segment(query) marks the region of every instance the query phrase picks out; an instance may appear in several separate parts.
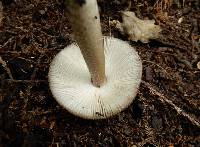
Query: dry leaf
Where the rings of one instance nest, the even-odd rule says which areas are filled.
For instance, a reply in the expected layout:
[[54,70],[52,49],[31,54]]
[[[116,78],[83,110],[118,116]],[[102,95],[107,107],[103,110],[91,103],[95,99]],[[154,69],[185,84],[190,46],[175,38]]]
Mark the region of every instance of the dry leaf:
[[155,20],[142,20],[136,17],[134,12],[129,11],[125,11],[123,12],[122,13],[122,18],[123,22],[122,23],[118,22],[116,24],[116,28],[118,28],[119,29],[121,33],[126,34],[128,35],[130,40],[138,42],[137,41],[139,40],[144,43],[148,43],[149,41],[149,39],[155,39],[159,37],[159,33],[161,32],[161,29],[159,25],[155,25]]

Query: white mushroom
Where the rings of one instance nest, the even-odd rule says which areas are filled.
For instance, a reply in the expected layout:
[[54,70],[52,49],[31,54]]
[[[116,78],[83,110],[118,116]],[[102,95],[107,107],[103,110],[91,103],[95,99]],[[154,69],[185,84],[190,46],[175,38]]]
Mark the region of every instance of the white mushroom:
[[72,25],[74,32],[75,38],[78,44],[71,44],[55,56],[50,66],[49,77],[50,88],[53,95],[60,105],[61,105],[74,115],[88,119],[101,119],[109,117],[123,110],[131,104],[136,94],[141,79],[142,71],[142,65],[139,57],[136,51],[128,43],[112,37],[102,37],[98,9],[96,0],[85,0],[80,1],[76,0],[77,1],[70,1],[68,8],[69,19]]

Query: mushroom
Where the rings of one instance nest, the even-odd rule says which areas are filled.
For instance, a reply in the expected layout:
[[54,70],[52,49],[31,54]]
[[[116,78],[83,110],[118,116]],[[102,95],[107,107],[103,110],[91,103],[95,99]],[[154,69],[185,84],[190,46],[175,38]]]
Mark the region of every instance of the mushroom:
[[134,99],[141,80],[142,70],[142,63],[136,51],[127,42],[111,37],[102,36],[100,24],[100,17],[96,0],[67,0],[67,14],[72,27],[77,44],[75,43],[70,45],[57,54],[50,65],[49,74],[49,83],[51,91],[57,102],[74,115],[87,119],[104,119],[116,114],[128,107]]

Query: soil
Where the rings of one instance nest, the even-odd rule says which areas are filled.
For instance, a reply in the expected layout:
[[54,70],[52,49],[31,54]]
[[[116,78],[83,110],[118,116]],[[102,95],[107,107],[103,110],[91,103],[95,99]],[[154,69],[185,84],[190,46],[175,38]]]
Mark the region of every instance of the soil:
[[85,120],[70,114],[58,104],[52,96],[48,84],[48,71],[49,65],[56,54],[65,47],[74,41],[71,29],[67,19],[64,14],[65,7],[62,0],[2,0],[3,19],[0,25],[0,103],[0,144],[4,147],[17,146],[32,147],[38,147],[42,146],[46,147],[81,146],[130,146],[134,147],[141,146],[146,147],[169,146],[197,147],[200,146],[200,70],[198,66],[200,59],[200,4],[199,0],[112,0],[109,1],[103,0],[98,1],[100,11],[102,28],[104,35],[113,36],[128,41],[127,36],[121,35],[119,31],[114,27],[110,26],[110,21],[115,20],[121,21],[120,11],[128,10],[136,12],[136,16],[142,19],[155,19],[157,24],[162,27],[162,32],[159,38],[148,43],[135,42],[129,41],[132,46],[135,47],[139,54],[143,63],[143,75],[141,84],[135,101],[124,111],[117,115],[105,120]]

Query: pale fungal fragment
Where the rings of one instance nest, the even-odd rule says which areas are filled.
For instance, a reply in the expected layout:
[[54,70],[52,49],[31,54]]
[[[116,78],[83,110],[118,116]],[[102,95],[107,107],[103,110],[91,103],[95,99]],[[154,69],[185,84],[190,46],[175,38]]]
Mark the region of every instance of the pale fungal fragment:
[[200,60],[197,64],[197,67],[200,71]]
[[161,32],[161,29],[159,25],[155,25],[155,20],[142,20],[136,17],[134,12],[129,11],[126,11],[122,12],[122,18],[123,22],[121,24],[119,21],[114,23],[116,23],[116,28],[118,28],[122,34],[127,34],[129,38],[128,39],[136,42],[139,40],[144,43],[148,43],[150,39],[155,39],[159,37],[159,33]]
[[105,68],[107,80],[105,84],[99,88],[94,86],[91,82],[91,77],[83,57],[78,46],[74,44],[67,47],[58,54],[53,60],[50,67],[49,76],[50,87],[54,97],[55,97],[59,104],[61,105],[73,114],[83,118],[90,119],[101,119],[109,117],[123,110],[129,106],[134,99],[141,79],[142,71],[142,66],[141,62],[137,53],[128,43],[115,38],[108,37],[104,37]]
[[180,17],[178,20],[178,22],[179,24],[183,22],[183,17]]

